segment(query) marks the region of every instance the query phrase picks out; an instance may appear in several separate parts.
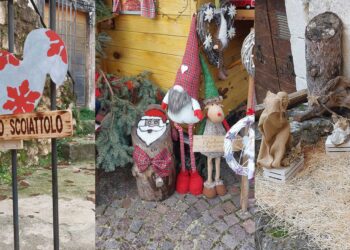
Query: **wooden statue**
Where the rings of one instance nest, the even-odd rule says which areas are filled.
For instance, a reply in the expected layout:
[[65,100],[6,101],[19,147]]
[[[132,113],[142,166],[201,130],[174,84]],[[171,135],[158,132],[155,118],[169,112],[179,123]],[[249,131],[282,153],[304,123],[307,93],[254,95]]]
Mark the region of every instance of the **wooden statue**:
[[[200,57],[205,83],[205,98],[204,103],[207,110],[207,117],[204,131],[203,135],[222,136],[226,135],[226,133],[229,127],[225,119],[224,113],[222,109],[222,98],[219,94],[209,70],[202,55],[200,53]],[[224,152],[202,152],[203,155],[207,156],[207,160],[208,176],[207,180],[204,184],[203,193],[207,198],[212,198],[218,195],[225,195],[227,191],[225,186],[223,182],[220,177],[220,171],[221,159],[224,155]],[[214,182],[212,177],[213,168],[213,160],[215,160],[215,179]],[[226,127],[225,129],[224,124]]]
[[171,127],[165,113],[164,112],[159,105],[150,105],[141,118],[138,123],[137,126],[132,129],[132,140],[134,147],[133,157],[134,159],[134,165],[132,169],[132,173],[136,177],[138,192],[141,199],[151,201],[160,201],[165,199],[172,195],[175,190],[176,174],[173,153],[173,144],[171,136]]
[[262,135],[262,141],[259,152],[257,160],[257,164],[259,167],[272,168],[278,168],[282,167],[282,161],[285,156],[286,152],[287,145],[289,144],[291,136],[290,135],[290,125],[288,120],[286,116],[286,112],[288,105],[288,94],[285,92],[278,92],[276,95],[268,91],[267,95],[264,101],[265,107],[266,107],[260,117],[258,126],[260,131]]
[[[337,92],[342,91],[344,95],[344,84],[339,85],[340,89],[337,89],[339,81],[344,81],[344,79],[337,79],[341,75],[342,65],[342,36],[343,26],[341,21],[336,14],[330,12],[326,12],[314,17],[307,25],[305,34],[306,40],[306,61],[309,109],[304,113],[294,119],[298,121],[302,121],[323,115],[326,110],[320,102],[324,104],[328,101],[327,108],[338,107],[342,107],[349,105],[349,101],[346,101],[347,98],[341,94],[337,94]],[[334,101],[325,100],[330,97]]]
[[310,96],[318,96],[322,94],[321,91],[327,82],[342,74],[341,73],[342,61],[342,22],[336,14],[330,12],[326,12],[314,17],[308,24],[305,31],[306,45],[307,84]]

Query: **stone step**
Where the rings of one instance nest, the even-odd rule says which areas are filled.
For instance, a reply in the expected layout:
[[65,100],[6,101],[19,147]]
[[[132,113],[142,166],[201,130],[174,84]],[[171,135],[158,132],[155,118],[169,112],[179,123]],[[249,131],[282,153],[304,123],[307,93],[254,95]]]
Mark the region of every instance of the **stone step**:
[[88,136],[84,138],[73,138],[73,140],[65,143],[61,147],[63,159],[69,162],[77,162],[90,161],[94,161],[95,159],[95,139],[93,135],[92,136]]

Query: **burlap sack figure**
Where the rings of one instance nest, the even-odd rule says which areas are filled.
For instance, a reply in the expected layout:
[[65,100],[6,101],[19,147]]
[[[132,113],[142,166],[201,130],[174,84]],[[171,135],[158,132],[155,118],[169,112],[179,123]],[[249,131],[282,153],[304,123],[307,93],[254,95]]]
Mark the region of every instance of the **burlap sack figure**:
[[277,168],[282,167],[282,161],[285,156],[287,146],[290,140],[290,125],[287,119],[286,114],[287,107],[289,102],[287,93],[281,92],[275,94],[268,92],[264,101],[265,109],[262,114],[260,118],[258,127],[262,135],[262,141],[257,161],[257,165],[260,167],[273,168]]

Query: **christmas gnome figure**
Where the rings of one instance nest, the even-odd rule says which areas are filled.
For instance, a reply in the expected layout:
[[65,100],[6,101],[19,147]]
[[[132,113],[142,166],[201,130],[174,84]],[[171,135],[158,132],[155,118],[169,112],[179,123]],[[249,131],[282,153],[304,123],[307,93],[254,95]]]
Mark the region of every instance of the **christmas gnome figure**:
[[[193,126],[201,120],[202,120],[203,116],[198,100],[200,80],[200,75],[201,71],[200,67],[198,42],[196,32],[196,19],[193,15],[189,35],[186,46],[186,50],[182,60],[182,64],[178,70],[174,85],[167,93],[163,100],[162,107],[164,109],[168,109],[168,116],[174,123],[175,128],[179,131],[180,139],[181,161],[181,172],[178,174],[176,188],[177,192],[183,194],[189,192],[194,195],[198,195],[202,194],[203,182],[202,178],[197,171],[193,149]],[[184,124],[188,125],[188,129],[190,146],[191,172],[187,171],[185,165],[184,137],[183,130],[180,124]]]
[[166,199],[174,193],[175,189],[175,180],[176,178],[175,163],[173,156],[173,145],[171,135],[171,127],[168,119],[164,111],[162,110],[160,105],[155,105],[153,104],[148,107],[141,118],[139,120],[137,125],[133,127],[131,135],[134,148],[133,156],[134,164],[132,172],[136,179],[139,196],[144,200],[153,201],[160,201]]
[[[205,126],[204,130],[203,135],[221,136],[225,136],[227,132],[230,128],[225,118],[224,113],[222,107],[222,96],[219,96],[219,94],[213,78],[205,61],[203,56],[200,55],[201,64],[204,77],[205,87],[205,98],[204,103],[207,110],[207,118],[205,122]],[[220,169],[221,159],[224,155],[224,152],[202,152],[203,155],[207,156],[207,160],[208,176],[207,180],[204,184],[203,194],[208,198],[213,198],[217,195],[225,195],[227,191],[222,180],[220,178]],[[215,159],[215,179],[214,182],[212,176],[213,168],[213,161]]]

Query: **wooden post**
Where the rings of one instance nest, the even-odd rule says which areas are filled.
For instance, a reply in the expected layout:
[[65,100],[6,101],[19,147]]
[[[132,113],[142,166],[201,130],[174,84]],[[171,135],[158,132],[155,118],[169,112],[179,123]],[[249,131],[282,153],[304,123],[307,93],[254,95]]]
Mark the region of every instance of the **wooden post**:
[[[242,176],[241,185],[241,195],[240,199],[241,209],[242,213],[247,212],[248,208],[249,187],[249,183],[248,176]],[[248,91],[247,106],[247,110],[250,109],[254,109],[254,101],[255,97],[254,88],[254,78],[251,76],[249,76],[248,81]],[[243,162],[247,161],[247,156],[243,157]],[[248,128],[245,129],[245,134],[248,134]]]
[[305,31],[306,43],[306,57],[307,79],[307,83],[310,96],[320,96],[323,88],[328,82],[341,74],[342,58],[342,23],[339,17],[335,14],[331,12],[325,12],[313,18],[308,24]]

